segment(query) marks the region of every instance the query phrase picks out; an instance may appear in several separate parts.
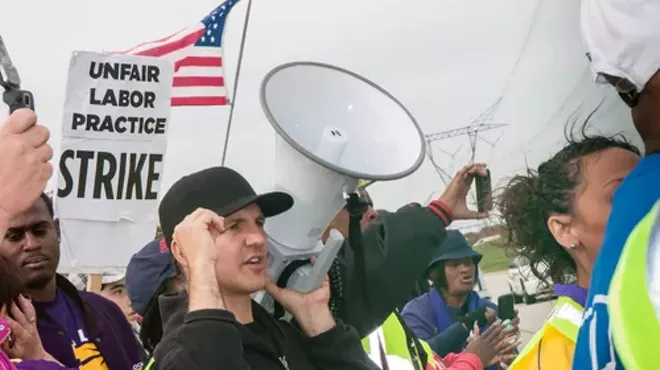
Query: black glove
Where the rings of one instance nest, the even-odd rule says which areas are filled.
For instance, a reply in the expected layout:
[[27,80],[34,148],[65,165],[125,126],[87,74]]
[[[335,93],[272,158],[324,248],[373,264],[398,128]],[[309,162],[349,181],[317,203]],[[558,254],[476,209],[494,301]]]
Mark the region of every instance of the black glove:
[[487,319],[485,315],[486,311],[486,307],[481,307],[473,311],[468,314],[458,318],[458,320],[465,325],[468,330],[472,330],[473,325],[476,320],[479,327],[484,327],[487,323]]

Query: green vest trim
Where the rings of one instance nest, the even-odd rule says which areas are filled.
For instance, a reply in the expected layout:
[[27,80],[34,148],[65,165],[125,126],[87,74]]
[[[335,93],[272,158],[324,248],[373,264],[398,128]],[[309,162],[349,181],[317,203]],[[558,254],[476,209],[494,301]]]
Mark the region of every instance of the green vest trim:
[[151,370],[151,369],[155,363],[155,358],[153,357],[151,357],[147,363],[146,368],[145,366],[144,370]]
[[[379,348],[371,348],[371,344],[372,340],[376,340],[379,335],[381,336],[384,350],[387,356],[395,356],[412,363],[413,354],[409,351],[417,351],[414,349],[409,349],[407,343],[405,331],[403,325],[395,314],[391,314],[382,325],[381,327],[366,337],[362,339],[362,344],[365,351],[373,357],[379,357]],[[420,340],[420,343],[427,356],[427,361],[431,364],[435,364],[433,352],[429,345],[425,342]],[[418,368],[423,370],[424,366],[418,360]],[[414,356],[419,359],[420,356]]]
[[612,332],[612,339],[618,354],[626,369],[630,370],[641,369],[652,369],[657,368],[658,359],[656,351],[660,346],[660,322],[657,317],[660,313],[655,310],[649,294],[649,286],[659,283],[649,281],[648,263],[652,261],[649,256],[660,249],[660,201],[649,214],[637,225],[628,238],[610,285],[608,307]]
[[514,369],[517,364],[529,354],[536,350],[547,329],[551,327],[560,332],[560,333],[574,342],[576,342],[579,329],[581,325],[584,308],[569,297],[562,296],[559,297],[555,306],[546,319],[543,328],[537,332],[520,353],[509,368]]

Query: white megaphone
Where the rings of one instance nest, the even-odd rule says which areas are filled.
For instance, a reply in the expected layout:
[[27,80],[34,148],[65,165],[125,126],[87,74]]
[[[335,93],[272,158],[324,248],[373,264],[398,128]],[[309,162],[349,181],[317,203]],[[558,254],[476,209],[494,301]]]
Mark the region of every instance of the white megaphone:
[[[346,203],[345,194],[356,193],[359,180],[381,181],[399,179],[412,173],[421,165],[424,155],[423,133],[408,110],[390,94],[372,82],[354,73],[334,66],[313,62],[294,62],[277,67],[267,74],[261,84],[260,99],[265,115],[277,133],[276,152],[272,182],[273,190],[288,192],[295,200],[291,210],[267,220],[265,228],[269,238],[269,272],[274,282],[284,278],[286,286],[302,292],[308,292],[320,286],[343,242],[343,237],[337,230],[331,230],[329,239],[324,244],[320,239],[328,225]],[[266,294],[261,292],[254,298],[272,312],[275,302]],[[313,265],[300,263],[313,257],[317,259]]]

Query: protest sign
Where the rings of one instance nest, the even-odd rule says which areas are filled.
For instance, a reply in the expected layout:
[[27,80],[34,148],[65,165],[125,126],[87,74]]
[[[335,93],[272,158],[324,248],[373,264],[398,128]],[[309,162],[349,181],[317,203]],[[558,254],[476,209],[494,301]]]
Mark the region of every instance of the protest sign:
[[57,212],[62,230],[63,262],[73,269],[97,272],[99,268],[124,267],[133,253],[152,238],[156,228],[158,197],[163,171],[170,114],[170,102],[174,66],[169,60],[129,55],[109,55],[90,52],[74,52],[70,64],[63,118],[62,142],[58,167],[59,172],[56,196]]

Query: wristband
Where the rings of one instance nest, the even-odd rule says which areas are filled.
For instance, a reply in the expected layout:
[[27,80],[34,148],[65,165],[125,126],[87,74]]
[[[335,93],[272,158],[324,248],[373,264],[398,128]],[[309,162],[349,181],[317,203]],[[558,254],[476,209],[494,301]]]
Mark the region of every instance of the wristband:
[[453,221],[453,212],[451,208],[451,207],[444,202],[440,200],[435,200],[433,203],[439,207],[447,214],[451,221],[452,219]]
[[446,226],[450,225],[453,219],[451,212],[447,211],[449,208],[445,203],[437,200],[430,203],[428,207],[430,209],[438,216],[442,219]]

